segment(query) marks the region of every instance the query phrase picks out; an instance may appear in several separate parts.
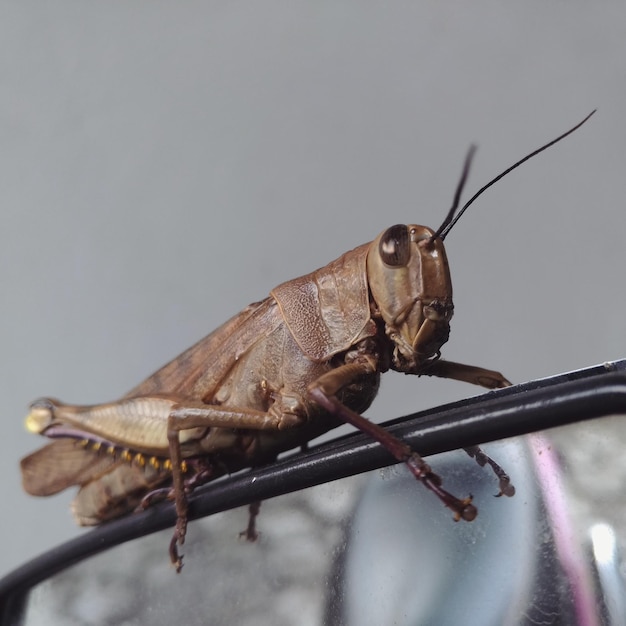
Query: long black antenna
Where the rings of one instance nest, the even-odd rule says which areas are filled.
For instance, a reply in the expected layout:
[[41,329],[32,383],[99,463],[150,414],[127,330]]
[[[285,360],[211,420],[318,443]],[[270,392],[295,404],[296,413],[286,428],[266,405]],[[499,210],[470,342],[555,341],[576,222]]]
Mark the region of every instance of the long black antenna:
[[470,199],[454,216],[459,197],[467,176],[471,159],[475,151],[475,146],[471,147],[466,158],[461,178],[458,185],[453,205],[443,222],[431,239],[432,241],[438,236],[443,240],[465,211],[482,193],[506,175],[526,161],[560,141],[572,133],[585,123],[596,111],[596,108],[590,113],[584,119],[569,130],[541,147],[535,150],[509,167],[482,187]]
[[471,144],[469,149],[466,155],[461,176],[456,189],[452,205],[443,222],[429,240],[430,243],[440,236],[453,219],[460,201],[460,197],[469,173],[470,166],[477,148],[476,144]]

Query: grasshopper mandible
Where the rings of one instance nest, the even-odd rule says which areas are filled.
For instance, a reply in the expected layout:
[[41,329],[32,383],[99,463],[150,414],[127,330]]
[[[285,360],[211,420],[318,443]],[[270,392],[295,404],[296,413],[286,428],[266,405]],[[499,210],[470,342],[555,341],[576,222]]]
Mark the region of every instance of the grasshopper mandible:
[[[517,162],[480,189],[457,213],[457,209],[474,151],[469,150],[450,211],[437,231],[418,225],[396,225],[387,229],[372,242],[357,247],[315,272],[278,285],[267,298],[248,307],[141,383],[119,401],[93,406],[66,405],[50,398],[34,401],[26,421],[27,429],[55,440],[22,460],[23,487],[30,495],[47,496],[74,485],[80,486],[71,510],[80,525],[94,525],[144,506],[159,498],[174,499],[178,521],[168,551],[178,572],[183,564],[177,548],[184,543],[187,523],[187,495],[194,487],[229,472],[273,461],[280,452],[300,446],[346,421],[381,443],[453,512],[455,520],[473,521],[477,513],[470,496],[460,500],[442,488],[442,480],[413,449],[361,415],[377,395],[380,375],[390,369],[404,373],[456,379],[492,389],[511,385],[500,373],[440,359],[440,349],[448,339],[453,308],[451,280],[443,240],[467,207],[492,184],[528,159],[569,135],[590,117],[593,112],[576,126]],[[477,447],[465,449],[481,465],[490,464],[500,482],[500,495],[512,496],[515,491],[505,471]],[[247,537],[255,538],[253,509]]]

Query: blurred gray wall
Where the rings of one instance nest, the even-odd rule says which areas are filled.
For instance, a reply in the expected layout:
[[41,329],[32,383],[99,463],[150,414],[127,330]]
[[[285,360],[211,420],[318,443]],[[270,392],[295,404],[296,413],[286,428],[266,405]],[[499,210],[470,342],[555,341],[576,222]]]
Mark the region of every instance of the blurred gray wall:
[[[1,291],[0,392],[2,400],[0,574],[75,534],[67,493],[44,502],[21,492],[18,459],[42,443],[22,428],[29,401],[47,394],[78,404],[115,399],[249,302],[261,298],[277,283],[315,269],[394,223],[411,221],[437,227],[448,209],[468,144],[478,142],[479,150],[467,188],[470,193],[522,155],[569,128],[597,106],[598,114],[577,133],[499,183],[466,214],[447,239],[455,291],[456,313],[445,358],[501,369],[512,381],[523,381],[624,356],[626,292],[623,284],[626,177],[626,4],[525,2],[512,6],[483,2],[336,2],[88,3],[60,0],[53,3],[3,2],[0,7],[0,284]],[[388,375],[370,416],[388,418],[476,393],[460,383]]]

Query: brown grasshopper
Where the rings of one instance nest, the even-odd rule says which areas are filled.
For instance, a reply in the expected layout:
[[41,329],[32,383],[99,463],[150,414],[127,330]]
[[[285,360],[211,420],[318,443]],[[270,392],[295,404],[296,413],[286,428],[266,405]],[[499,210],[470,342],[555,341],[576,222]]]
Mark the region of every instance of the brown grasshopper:
[[[369,407],[378,391],[380,374],[392,369],[403,373],[456,379],[492,389],[511,385],[499,372],[442,360],[439,351],[448,338],[453,309],[451,279],[443,240],[463,212],[486,189],[521,163],[569,135],[587,120],[590,115],[572,129],[517,162],[478,191],[457,214],[458,205],[474,151],[470,148],[450,211],[437,231],[418,225],[396,225],[315,272],[278,285],[264,301],[255,302],[141,383],[119,401],[93,406],[68,406],[50,398],[33,402],[25,424],[29,430],[55,440],[22,460],[23,488],[32,495],[46,496],[74,485],[80,486],[72,508],[79,525],[95,525],[165,497],[175,500],[177,520],[169,554],[178,572],[183,565],[177,546],[184,544],[187,522],[187,495],[194,487],[229,472],[273,461],[280,452],[300,446],[346,421],[381,443],[454,513],[454,519],[474,520],[477,512],[470,496],[461,500],[443,489],[440,478],[411,447],[360,415]],[[490,464],[500,481],[500,495],[513,496],[514,490],[506,473],[477,447],[466,449],[481,465]],[[247,534],[250,539],[255,536],[253,512]]]

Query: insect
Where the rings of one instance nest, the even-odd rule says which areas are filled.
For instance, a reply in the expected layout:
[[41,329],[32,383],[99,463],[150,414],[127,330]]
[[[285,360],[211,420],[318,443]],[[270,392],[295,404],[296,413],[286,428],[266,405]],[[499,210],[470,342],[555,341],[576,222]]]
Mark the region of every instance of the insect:
[[[36,496],[50,495],[74,485],[80,487],[71,507],[79,525],[95,525],[166,497],[175,501],[177,521],[168,552],[178,572],[183,564],[178,547],[184,543],[187,526],[188,494],[197,486],[226,473],[273,461],[280,452],[300,446],[346,421],[381,443],[454,513],[454,519],[472,521],[478,513],[470,496],[460,499],[443,489],[441,479],[413,449],[361,415],[376,397],[381,374],[391,369],[404,373],[456,379],[492,389],[511,385],[499,372],[442,360],[439,351],[448,338],[453,309],[451,279],[443,241],[463,212],[475,199],[504,175],[579,128],[594,112],[576,126],[517,162],[480,189],[458,212],[457,210],[475,148],[468,152],[450,211],[437,231],[418,225],[392,225],[372,242],[357,247],[315,272],[277,286],[266,299],[252,304],[159,370],[117,402],[80,407],[45,398],[32,403],[26,422],[27,429],[54,441],[21,460],[24,490]],[[476,446],[465,450],[481,465],[490,465],[499,480],[500,495],[512,496],[515,490],[503,469]],[[254,517],[259,508],[252,510],[247,536],[255,538]]]

